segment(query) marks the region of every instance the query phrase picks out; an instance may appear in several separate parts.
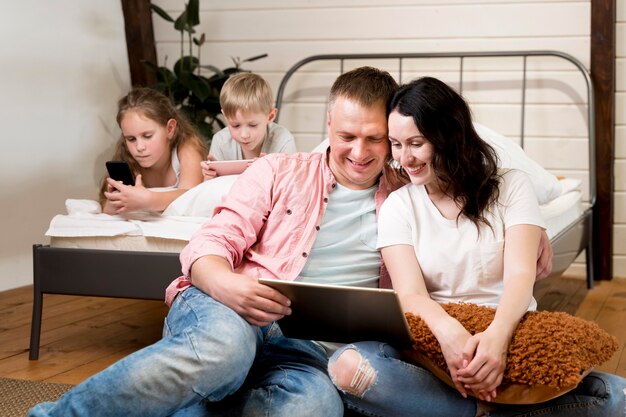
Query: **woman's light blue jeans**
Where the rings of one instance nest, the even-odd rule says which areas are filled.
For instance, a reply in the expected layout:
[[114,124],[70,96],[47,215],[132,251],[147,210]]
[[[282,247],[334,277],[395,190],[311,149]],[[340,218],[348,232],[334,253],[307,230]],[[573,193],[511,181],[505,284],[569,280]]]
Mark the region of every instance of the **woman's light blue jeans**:
[[[475,399],[471,397],[465,399],[455,390],[442,382],[427,370],[404,361],[402,353],[388,344],[377,342],[360,342],[355,344],[345,346],[335,352],[330,360],[331,365],[346,349],[356,349],[373,369],[373,383],[359,396],[344,392],[342,395],[348,408],[366,416],[413,417],[455,417],[476,416],[477,404]],[[626,417],[626,406],[625,399],[626,379],[614,375],[597,372],[591,372],[575,389],[553,400],[538,404],[528,405],[506,405],[492,404],[494,409],[485,412],[487,416],[498,417],[554,416],[573,417]]]
[[340,396],[327,375],[327,355],[322,347],[310,341],[285,338],[276,323],[262,328],[251,325],[233,311],[192,286],[178,296],[168,314],[163,339],[126,357],[75,387],[56,402],[39,404],[29,412],[28,416],[89,417],[203,416],[342,416],[343,406]]

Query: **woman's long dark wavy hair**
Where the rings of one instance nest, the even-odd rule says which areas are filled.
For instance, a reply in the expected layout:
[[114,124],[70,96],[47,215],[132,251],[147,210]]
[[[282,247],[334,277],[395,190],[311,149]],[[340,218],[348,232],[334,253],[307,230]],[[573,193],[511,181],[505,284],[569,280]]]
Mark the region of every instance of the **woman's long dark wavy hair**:
[[443,192],[460,205],[461,209],[459,216],[464,215],[478,227],[480,222],[492,227],[483,214],[498,200],[500,179],[497,154],[493,148],[479,137],[473,126],[470,109],[464,99],[444,82],[432,77],[423,77],[401,86],[388,103],[387,111],[388,115],[393,111],[412,118],[421,134],[433,147],[432,167]]

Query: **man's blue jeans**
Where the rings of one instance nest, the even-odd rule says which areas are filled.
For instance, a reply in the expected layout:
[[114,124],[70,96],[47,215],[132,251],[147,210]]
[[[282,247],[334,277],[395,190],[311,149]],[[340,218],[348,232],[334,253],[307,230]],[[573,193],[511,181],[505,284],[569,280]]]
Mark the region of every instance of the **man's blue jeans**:
[[[477,404],[475,399],[471,397],[465,399],[455,390],[442,382],[427,370],[404,361],[402,353],[387,344],[378,342],[360,342],[352,345],[347,345],[336,351],[330,359],[330,364],[347,349],[356,349],[372,368],[374,377],[372,384],[359,396],[347,393],[342,394],[347,407],[367,416],[412,417],[467,417],[476,416]],[[626,379],[613,375],[592,371],[574,390],[555,399],[543,403],[530,405],[494,405],[493,409],[486,411],[486,416],[499,417],[559,416],[566,417],[626,417],[625,400]]]
[[94,417],[125,416],[221,416],[230,415],[253,416],[340,416],[344,413],[341,398],[327,375],[327,355],[323,348],[310,341],[285,338],[276,324],[260,328],[249,324],[233,311],[192,286],[178,296],[168,314],[163,337],[160,341],[128,356],[73,388],[57,402],[39,404],[30,411],[29,416],[56,416],[61,417],[84,416]]

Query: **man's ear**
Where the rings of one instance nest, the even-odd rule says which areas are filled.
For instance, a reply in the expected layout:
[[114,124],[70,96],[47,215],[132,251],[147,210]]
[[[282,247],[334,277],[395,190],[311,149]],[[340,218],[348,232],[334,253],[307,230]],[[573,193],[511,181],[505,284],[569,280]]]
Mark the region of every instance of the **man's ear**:
[[174,135],[176,131],[177,125],[177,120],[175,119],[170,119],[167,121],[166,128],[167,136],[168,140],[173,138]]
[[277,108],[273,108],[269,114],[268,117],[268,123],[272,123],[275,119],[276,118],[278,109]]

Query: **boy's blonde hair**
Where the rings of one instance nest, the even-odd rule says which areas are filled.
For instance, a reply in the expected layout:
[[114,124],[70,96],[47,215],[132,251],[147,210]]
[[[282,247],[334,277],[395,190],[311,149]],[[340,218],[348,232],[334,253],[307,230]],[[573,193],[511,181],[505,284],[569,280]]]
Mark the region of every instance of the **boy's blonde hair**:
[[272,90],[266,80],[257,74],[246,72],[242,72],[229,77],[223,86],[220,95],[220,104],[222,111],[226,117],[234,117],[238,110],[246,112],[269,114],[274,108]]

